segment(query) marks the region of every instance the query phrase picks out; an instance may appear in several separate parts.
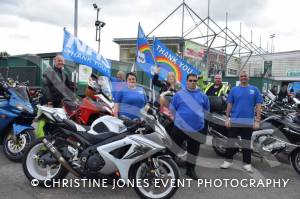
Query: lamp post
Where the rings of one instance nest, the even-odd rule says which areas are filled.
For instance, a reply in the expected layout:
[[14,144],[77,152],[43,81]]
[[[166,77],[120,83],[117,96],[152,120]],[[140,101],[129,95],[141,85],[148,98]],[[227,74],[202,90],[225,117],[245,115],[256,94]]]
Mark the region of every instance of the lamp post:
[[100,46],[101,38],[100,40],[101,32],[101,28],[102,28],[107,24],[104,22],[99,20],[99,12],[101,8],[98,7],[96,3],[94,3],[93,6],[94,8],[97,12],[97,18],[95,22],[96,30],[96,40],[98,43],[98,54],[100,54]]
[[77,37],[78,29],[78,0],[75,0],[74,15],[74,36]]

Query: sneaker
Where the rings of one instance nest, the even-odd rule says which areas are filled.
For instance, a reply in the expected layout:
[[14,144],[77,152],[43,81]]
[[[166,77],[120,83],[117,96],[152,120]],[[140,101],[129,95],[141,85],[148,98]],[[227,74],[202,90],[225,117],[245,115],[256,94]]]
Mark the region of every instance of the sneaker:
[[247,164],[243,166],[243,169],[249,173],[254,173],[254,172],[252,168],[251,164]]
[[220,168],[223,169],[227,169],[233,165],[233,163],[232,162],[224,161],[223,164],[220,165]]

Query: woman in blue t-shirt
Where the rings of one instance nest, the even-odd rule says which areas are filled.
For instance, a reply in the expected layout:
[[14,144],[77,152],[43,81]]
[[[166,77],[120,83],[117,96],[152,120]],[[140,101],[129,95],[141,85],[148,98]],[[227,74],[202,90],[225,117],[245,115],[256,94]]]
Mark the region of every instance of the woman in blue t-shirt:
[[139,118],[140,111],[147,103],[147,98],[145,94],[145,92],[143,88],[136,85],[136,74],[131,72],[126,74],[126,79],[127,83],[126,85],[119,93],[116,97],[115,101],[115,105],[114,112],[115,116],[123,116],[127,117],[131,119],[135,119]]

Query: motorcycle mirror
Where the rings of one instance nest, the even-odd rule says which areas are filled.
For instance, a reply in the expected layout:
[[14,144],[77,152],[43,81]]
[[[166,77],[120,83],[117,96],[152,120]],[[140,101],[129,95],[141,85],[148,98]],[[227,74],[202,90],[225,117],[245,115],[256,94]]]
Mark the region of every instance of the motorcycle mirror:
[[293,97],[293,100],[297,105],[300,104],[300,100],[295,97]]

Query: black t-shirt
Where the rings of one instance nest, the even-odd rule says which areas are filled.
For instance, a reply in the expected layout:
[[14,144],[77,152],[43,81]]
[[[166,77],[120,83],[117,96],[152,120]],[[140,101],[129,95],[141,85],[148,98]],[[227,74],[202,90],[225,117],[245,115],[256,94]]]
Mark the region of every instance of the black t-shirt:
[[217,96],[218,95],[218,91],[223,87],[221,86],[217,88],[214,87],[214,85],[210,87],[206,93],[207,96]]

